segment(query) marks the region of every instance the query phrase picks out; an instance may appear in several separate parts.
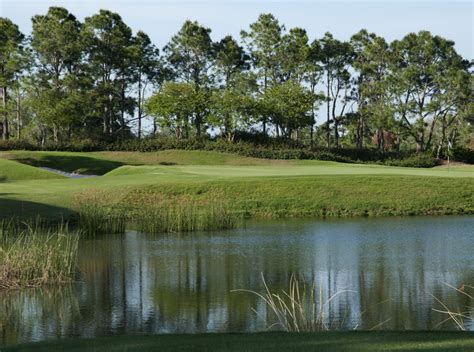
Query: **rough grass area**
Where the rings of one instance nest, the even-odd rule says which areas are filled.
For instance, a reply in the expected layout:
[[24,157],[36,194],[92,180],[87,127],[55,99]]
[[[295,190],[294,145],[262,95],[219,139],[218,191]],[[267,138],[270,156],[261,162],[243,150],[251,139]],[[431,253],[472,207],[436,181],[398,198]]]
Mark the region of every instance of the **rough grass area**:
[[[271,165],[163,165],[121,166],[101,177],[82,179],[67,179],[51,174],[55,179],[22,179],[0,183],[0,216],[22,216],[69,217],[79,210],[78,196],[85,193],[94,194],[103,207],[121,209],[132,215],[136,211],[154,207],[159,201],[168,200],[205,206],[211,201],[218,199],[228,204],[229,211],[251,217],[318,216],[358,216],[450,214],[474,214],[474,166],[446,168],[421,169],[315,161],[274,161]],[[191,154],[199,156],[197,162],[220,162],[229,162],[227,154],[174,151],[167,156],[180,163]],[[85,155],[95,162],[97,153],[68,153]],[[16,166],[34,168],[10,161],[2,160]],[[159,153],[144,153],[144,158]],[[233,162],[242,162],[241,157],[236,157]],[[111,153],[120,155],[125,153]]]
[[265,333],[243,334],[214,334],[180,335],[130,336],[123,336],[88,339],[69,339],[26,344],[2,348],[2,351],[106,351],[269,351],[288,351],[365,352],[394,351],[401,352],[416,351],[433,352],[437,351],[450,352],[474,351],[474,333],[452,332],[323,332],[321,333]]
[[10,160],[0,159],[0,182],[8,182],[20,180],[48,179],[54,179],[63,178],[63,176],[52,173],[48,171],[15,162]]

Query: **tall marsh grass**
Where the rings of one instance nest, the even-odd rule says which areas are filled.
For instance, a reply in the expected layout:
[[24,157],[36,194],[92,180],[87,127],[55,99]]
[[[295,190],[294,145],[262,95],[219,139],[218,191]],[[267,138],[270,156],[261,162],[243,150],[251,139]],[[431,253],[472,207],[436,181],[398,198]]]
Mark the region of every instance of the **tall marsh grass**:
[[[282,290],[278,292],[272,292],[269,288],[262,273],[262,279],[265,290],[264,293],[243,289],[233,290],[233,292],[247,292],[258,296],[265,304],[268,309],[275,317],[275,321],[271,322],[265,321],[268,328],[278,327],[288,332],[304,332],[327,331],[338,327],[334,324],[329,322],[330,318],[325,315],[326,307],[339,295],[346,291],[340,291],[325,299],[321,285],[318,290],[315,279],[311,284],[300,280],[294,274],[290,277],[288,290]],[[258,315],[257,310],[252,310]],[[344,322],[338,324],[342,326]]]
[[89,237],[93,237],[99,234],[115,234],[124,233],[126,228],[127,218],[125,212],[122,210],[112,210],[113,200],[109,193],[96,191],[89,191],[77,195],[75,200],[78,207],[79,217],[78,226],[83,236]]
[[235,228],[239,221],[239,216],[230,211],[225,203],[219,202],[214,202],[200,207],[194,203],[190,202],[181,203],[177,202],[164,202],[141,210],[138,215],[138,230],[149,234],[166,233],[173,233],[195,231],[209,231]]
[[438,308],[433,308],[434,311],[442,314],[446,317],[438,325],[438,327],[448,322],[453,323],[456,329],[463,331],[467,331],[468,330],[467,326],[470,325],[472,327],[474,323],[474,286],[464,284],[459,289],[447,283],[443,283],[448,287],[454,290],[468,300],[469,302],[466,306],[460,309],[455,309],[451,308],[444,302],[440,299],[432,295],[432,296],[440,307]]
[[78,226],[82,234],[87,237],[93,237],[99,234],[115,234],[124,233],[126,227],[127,219],[124,212],[113,212],[110,210],[99,205],[91,204],[86,204],[81,206],[79,213],[79,219]]
[[76,201],[79,218],[78,227],[85,236],[94,236],[98,234],[111,234],[124,233],[128,221],[133,221],[139,231],[151,234],[166,233],[221,230],[234,228],[238,225],[240,216],[230,210],[226,202],[220,200],[210,201],[203,203],[188,198],[156,199],[152,202],[142,202],[131,207],[127,204],[116,203],[115,198],[108,193],[102,192],[83,192],[76,197]]
[[25,223],[13,220],[0,221],[0,289],[10,289],[28,287],[35,287],[48,284],[69,282],[73,280],[76,268],[79,236],[77,233],[69,233],[66,226],[59,225],[50,229],[42,226],[38,219]]

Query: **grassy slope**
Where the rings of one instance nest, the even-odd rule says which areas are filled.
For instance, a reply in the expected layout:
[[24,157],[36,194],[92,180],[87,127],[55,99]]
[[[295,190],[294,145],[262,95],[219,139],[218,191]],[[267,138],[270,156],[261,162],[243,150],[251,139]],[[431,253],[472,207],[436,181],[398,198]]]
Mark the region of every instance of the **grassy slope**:
[[185,165],[263,165],[278,163],[278,161],[260,159],[244,157],[230,154],[200,151],[170,150],[171,151],[151,152],[92,152],[88,153],[37,151],[22,151],[0,152],[0,158],[15,160],[29,165],[38,166],[45,166],[69,172],[102,175],[122,165],[170,165],[174,164]]
[[2,351],[58,351],[62,350],[75,351],[93,350],[122,351],[241,351],[324,351],[332,352],[351,351],[399,351],[424,351],[428,352],[441,351],[474,351],[474,334],[457,332],[324,332],[322,333],[303,333],[299,334],[283,333],[229,334],[177,335],[134,336],[126,336],[89,339],[73,339],[20,345],[2,349]]
[[[109,204],[127,207],[142,207],[155,202],[157,198],[191,199],[203,204],[214,199],[228,199],[233,210],[253,216],[365,215],[441,214],[474,212],[474,167],[424,169],[398,168],[373,165],[360,165],[315,161],[272,161],[238,157],[232,155],[206,152],[170,151],[161,153],[59,153],[62,158],[67,156],[71,168],[86,164],[87,170],[98,169],[112,161],[102,158],[114,157],[113,163],[125,164],[131,160],[140,163],[166,162],[179,164],[174,166],[122,166],[102,177],[76,180],[66,179],[19,181],[12,183],[0,183],[0,214],[29,216],[38,213],[51,216],[66,215],[76,208],[75,196],[83,192],[94,193],[100,191],[106,192]],[[54,158],[57,153],[41,152],[41,158]],[[32,152],[14,152],[7,155],[25,155]],[[180,165],[199,162],[207,165]],[[88,163],[83,164],[85,157]]]
[[12,161],[0,159],[0,182],[9,182],[21,180],[46,179],[55,179],[64,178],[63,176],[52,173],[51,172],[34,167],[22,164]]

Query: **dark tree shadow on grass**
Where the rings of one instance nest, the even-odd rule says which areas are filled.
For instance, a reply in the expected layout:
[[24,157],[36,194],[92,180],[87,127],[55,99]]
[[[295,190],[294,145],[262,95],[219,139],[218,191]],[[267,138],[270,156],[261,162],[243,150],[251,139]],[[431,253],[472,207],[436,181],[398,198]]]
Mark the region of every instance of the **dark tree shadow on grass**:
[[46,219],[55,220],[62,220],[66,221],[77,218],[77,213],[69,209],[35,202],[4,198],[0,198],[0,220],[13,217],[23,219],[33,218],[39,216]]
[[67,172],[74,172],[82,174],[98,175],[102,175],[121,166],[125,165],[124,163],[116,161],[107,160],[84,156],[64,155],[47,155],[45,156],[40,156],[38,159],[34,158],[17,158],[16,161],[29,165],[37,167],[47,167]]

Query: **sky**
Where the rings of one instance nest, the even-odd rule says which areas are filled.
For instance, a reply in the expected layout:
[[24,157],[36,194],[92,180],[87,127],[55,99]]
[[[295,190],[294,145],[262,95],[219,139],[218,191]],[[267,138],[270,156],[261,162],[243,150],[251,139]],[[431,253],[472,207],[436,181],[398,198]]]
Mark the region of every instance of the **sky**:
[[310,39],[322,37],[325,32],[330,31],[337,39],[346,40],[363,27],[382,36],[390,41],[401,38],[407,33],[428,30],[434,33],[455,41],[457,51],[467,59],[474,59],[474,0],[401,0],[397,1],[371,0],[313,0],[191,0],[154,0],[117,0],[68,0],[0,0],[0,16],[9,18],[18,25],[24,33],[31,33],[31,17],[36,14],[45,14],[49,6],[60,6],[65,7],[81,20],[96,13],[100,9],[108,9],[119,13],[127,24],[135,31],[142,30],[147,33],[156,45],[162,48],[179,29],[184,21],[188,19],[195,20],[212,29],[212,40],[218,40],[228,34],[238,37],[241,29],[248,29],[249,24],[255,21],[260,13],[272,13],[288,28],[298,26],[306,29]]

